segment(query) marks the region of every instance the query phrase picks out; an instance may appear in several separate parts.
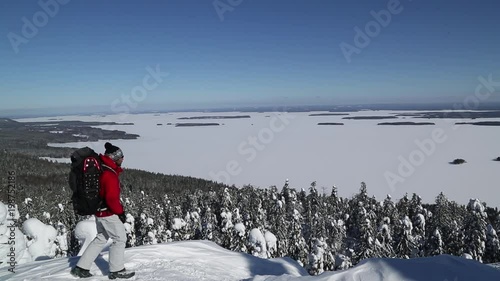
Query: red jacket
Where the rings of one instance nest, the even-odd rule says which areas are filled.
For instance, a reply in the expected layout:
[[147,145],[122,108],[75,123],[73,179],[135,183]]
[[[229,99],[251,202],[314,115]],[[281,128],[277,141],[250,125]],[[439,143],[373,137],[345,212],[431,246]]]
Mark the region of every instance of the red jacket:
[[114,214],[118,215],[124,213],[123,207],[120,201],[120,182],[118,176],[124,170],[116,164],[112,159],[105,155],[100,154],[100,157],[103,164],[111,168],[113,171],[108,170],[110,169],[104,169],[100,177],[100,195],[103,199],[106,204],[107,210],[95,212],[97,217],[105,217],[110,216]]

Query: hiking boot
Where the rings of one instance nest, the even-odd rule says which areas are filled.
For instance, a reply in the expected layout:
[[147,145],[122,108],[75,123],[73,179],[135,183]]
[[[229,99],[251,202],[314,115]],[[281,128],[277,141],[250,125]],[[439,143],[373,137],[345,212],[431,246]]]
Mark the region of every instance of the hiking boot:
[[93,275],[87,270],[81,268],[77,266],[73,268],[70,273],[72,273],[70,274],[76,277],[83,278],[85,278],[92,277]]
[[123,279],[127,279],[133,277],[135,274],[135,272],[131,271],[127,271],[125,268],[121,270],[116,272],[110,272],[109,277],[108,275],[109,279],[116,279],[118,278]]

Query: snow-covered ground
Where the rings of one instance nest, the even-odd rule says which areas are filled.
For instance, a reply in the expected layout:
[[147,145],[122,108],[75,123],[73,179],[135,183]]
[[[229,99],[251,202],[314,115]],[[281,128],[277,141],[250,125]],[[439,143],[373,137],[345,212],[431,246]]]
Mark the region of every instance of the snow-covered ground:
[[[286,258],[272,259],[261,259],[250,255],[233,252],[222,248],[211,242],[205,241],[191,241],[138,247],[125,250],[125,267],[136,272],[136,276],[130,280],[155,280],[190,281],[207,280],[220,281],[224,280],[285,281],[293,280],[344,281],[453,281],[500,280],[500,271],[491,267],[472,260],[444,255],[430,258],[423,258],[406,260],[392,259],[370,259],[349,270],[336,272],[327,272],[319,276],[312,277],[294,261]],[[75,278],[70,275],[70,269],[78,262],[78,257],[73,257],[42,261],[38,261],[16,266],[15,274],[9,273],[6,267],[0,268],[0,280],[71,280]],[[95,276],[84,280],[106,280],[109,272],[108,262],[108,252],[103,252],[92,267],[91,272]]]
[[[470,198],[478,198],[491,206],[500,207],[500,197],[496,185],[500,180],[500,163],[491,160],[500,156],[500,128],[467,125],[455,126],[455,122],[499,121],[496,119],[415,119],[410,117],[384,120],[342,120],[343,116],[308,116],[312,113],[245,113],[237,112],[215,113],[195,113],[150,114],[96,116],[64,116],[58,118],[66,120],[131,122],[135,125],[101,126],[107,129],[117,129],[142,136],[137,140],[117,140],[111,142],[123,149],[125,156],[124,166],[162,173],[188,175],[237,185],[250,184],[262,187],[274,185],[281,187],[287,177],[292,187],[307,189],[312,181],[316,181],[320,191],[330,192],[333,185],[338,187],[340,195],[348,197],[357,192],[362,181],[367,183],[369,193],[382,200],[388,193],[398,200],[406,193],[417,193],[427,202],[432,202],[441,191],[451,199],[466,205]],[[251,115],[251,118],[239,119],[179,120],[178,117],[204,116]],[[398,121],[435,122],[435,126],[378,126],[377,123]],[[394,111],[362,111],[348,114],[352,116],[383,116],[403,113]],[[51,144],[55,146],[67,146],[78,147],[87,145],[102,153],[104,141],[85,143]],[[216,122],[224,125],[207,127],[176,127],[166,124]],[[345,126],[317,126],[318,122],[342,122]],[[464,158],[468,163],[461,165],[449,165],[455,158]],[[47,121],[49,118],[31,118],[18,121]]]

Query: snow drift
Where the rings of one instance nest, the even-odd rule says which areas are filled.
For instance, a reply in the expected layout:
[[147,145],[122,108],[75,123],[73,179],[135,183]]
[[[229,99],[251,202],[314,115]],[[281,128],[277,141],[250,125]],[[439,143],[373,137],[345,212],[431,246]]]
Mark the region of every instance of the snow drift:
[[[138,274],[131,280],[175,280],[179,281],[218,280],[274,281],[297,280],[340,281],[354,280],[359,281],[421,281],[455,281],[500,280],[500,270],[472,260],[445,255],[434,257],[405,260],[393,259],[370,259],[349,270],[337,272],[328,272],[318,276],[309,276],[307,272],[294,261],[288,258],[270,259],[262,259],[249,255],[226,250],[211,242],[205,241],[189,241],[130,248],[126,250],[125,264],[128,269],[135,270]],[[14,274],[9,273],[6,267],[0,268],[0,280],[35,280],[48,279],[52,281],[74,279],[70,274],[70,268],[76,264],[80,257],[73,257],[42,261],[37,261],[17,266]],[[108,268],[108,252],[103,252],[92,267],[90,272],[96,276],[85,280],[107,280]]]

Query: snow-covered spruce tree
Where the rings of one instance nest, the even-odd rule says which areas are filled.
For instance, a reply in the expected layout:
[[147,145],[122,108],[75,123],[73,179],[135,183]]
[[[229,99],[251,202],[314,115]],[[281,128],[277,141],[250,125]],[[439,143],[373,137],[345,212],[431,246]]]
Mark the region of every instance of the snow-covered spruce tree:
[[441,233],[437,227],[429,237],[429,239],[426,244],[425,255],[426,256],[433,256],[440,255],[444,253],[442,237]]
[[253,217],[254,226],[258,228],[262,231],[266,229],[266,225],[268,225],[267,220],[267,216],[266,211],[263,207],[262,201],[263,203],[264,199],[259,197],[260,198],[255,198],[253,205],[255,207],[256,211],[255,215]]
[[232,219],[232,213],[225,207],[223,207],[221,211],[220,218],[221,216],[221,246],[227,249],[231,248],[233,243],[232,243],[234,236],[233,228],[234,226]]
[[135,246],[156,244],[157,243],[156,236],[156,232],[154,228],[154,222],[153,218],[149,217],[144,213],[141,213],[141,214],[138,221],[136,219],[135,224],[135,230],[137,241],[136,240],[137,245]]
[[246,185],[239,190],[238,197],[238,205],[243,223],[246,229],[250,230],[256,227],[258,227],[255,223],[254,219],[257,209],[254,202],[258,196],[257,191],[250,185]]
[[481,262],[484,254],[485,248],[485,244],[487,239],[486,234],[487,223],[486,220],[487,216],[485,212],[485,208],[478,199],[471,199],[467,207],[468,214],[466,218],[465,229],[465,244],[466,248],[465,252],[471,255],[473,259],[477,260]]
[[359,236],[355,238],[357,238],[357,243],[355,249],[356,256],[354,256],[353,263],[356,264],[361,260],[373,257],[380,257],[381,255],[378,241],[376,241],[375,236],[375,232],[373,227],[372,220],[368,217],[366,209],[363,207],[360,201],[359,212],[355,213],[355,217],[359,217],[355,220],[359,221],[359,226],[358,230]]
[[382,256],[385,257],[395,257],[395,252],[393,247],[394,245],[394,238],[395,234],[394,223],[398,221],[398,212],[396,206],[396,204],[392,201],[392,197],[389,195],[387,195],[383,202],[381,207],[378,213],[379,226],[377,232],[377,239],[380,244]]
[[450,227],[449,234],[447,240],[443,240],[445,251],[445,253],[452,255],[458,256],[462,256],[466,250],[465,244],[464,239],[465,241],[465,235],[463,227],[463,222],[459,224],[458,220],[452,220],[452,223]]
[[343,200],[338,195],[336,186],[333,186],[330,196],[326,198],[325,197],[326,205],[325,225],[327,249],[325,257],[325,270],[330,271],[335,270],[335,256],[339,254],[343,254],[347,247],[346,244],[346,227],[343,219],[345,211]]
[[415,222],[416,217],[417,219],[417,214],[423,214],[425,213],[424,209],[422,205],[422,198],[415,193],[413,193],[412,196],[411,200],[409,202],[409,206],[408,213],[409,211],[408,217],[413,219],[414,227],[416,227]]
[[406,193],[398,202],[396,205],[400,218],[404,218],[406,216],[410,217],[410,202]]
[[487,263],[492,263],[499,262],[500,260],[500,242],[497,233],[491,224],[488,224],[487,229],[487,236],[485,252],[484,257],[484,262]]
[[186,223],[186,235],[190,238],[186,238],[192,240],[197,240],[201,239],[201,231],[202,231],[200,214],[201,212],[199,208],[197,208],[193,210],[186,213],[185,219]]
[[233,206],[231,195],[228,188],[224,188],[220,196],[220,205],[221,209],[230,210],[231,210],[234,208],[234,204]]
[[244,224],[239,213],[239,209],[237,208],[235,209],[234,210],[235,218],[235,222],[234,226],[232,230],[232,234],[233,236],[231,242],[232,242],[229,248],[229,250],[238,252],[247,253],[247,240],[248,242],[247,232]]
[[411,221],[408,216],[404,216],[404,218],[399,221],[399,225],[398,229],[400,232],[394,248],[396,255],[396,257],[400,258],[404,258],[406,259],[410,258],[415,248],[414,238],[412,234],[413,229],[413,225]]
[[444,246],[443,253],[457,256],[461,256],[463,252],[464,241],[463,236],[464,236],[463,229],[463,216],[460,212],[465,212],[465,208],[459,206],[454,202],[450,202],[442,192],[436,197],[436,198],[433,210],[433,215],[429,225],[430,229],[434,229],[439,228]]
[[69,250],[68,243],[68,235],[65,225],[60,222],[58,222],[56,230],[57,230],[57,234],[56,239],[54,242],[56,246],[56,251],[55,256],[56,258],[63,257],[67,257],[68,255],[68,248]]
[[268,258],[267,249],[267,244],[264,236],[261,231],[257,228],[255,228],[251,230],[249,234],[247,247],[250,254],[262,258]]
[[343,255],[347,250],[346,240],[347,238],[346,228],[344,220],[340,219],[335,220],[334,218],[330,218],[327,229],[328,230],[327,241],[331,241],[328,245],[328,250],[325,259],[325,270],[330,271],[336,270],[336,257],[339,255]]
[[415,246],[412,253],[411,257],[421,257],[425,256],[425,244],[427,240],[426,231],[426,222],[428,217],[430,217],[430,213],[422,206],[422,198],[413,192],[412,198],[409,203],[409,207],[408,211],[410,216],[408,217],[412,219],[413,227],[413,235]]
[[184,219],[180,218],[174,218],[172,224],[171,224],[169,229],[171,230],[171,237],[173,241],[181,241],[186,240],[186,226],[187,224]]
[[425,256],[425,245],[426,241],[425,228],[426,221],[424,215],[420,213],[417,213],[414,218],[413,229],[413,235],[414,239],[415,247],[412,253],[412,258]]
[[316,243],[316,239],[319,239],[320,241],[324,241],[326,234],[326,227],[325,223],[326,213],[326,209],[324,205],[323,206],[324,197],[319,196],[318,192],[316,188],[316,182],[311,183],[310,192],[307,198],[307,203],[306,207],[307,219],[306,224],[310,225],[309,237],[305,237],[308,242],[308,245],[310,245],[310,249],[312,249]]
[[168,220],[167,218],[168,225],[162,226],[157,225],[156,229],[159,237],[166,237],[166,234],[160,233],[162,231],[170,230],[171,239],[174,241],[181,241],[186,240],[186,236],[190,236],[188,234],[187,223],[184,219],[184,213],[182,212],[181,203],[175,202],[177,203],[173,203],[173,199],[168,211]]
[[126,216],[126,223],[124,224],[126,232],[127,237],[126,248],[133,247],[135,246],[137,241],[135,233],[136,230],[135,225],[135,219],[129,212]]
[[310,275],[318,275],[324,272],[325,252],[327,246],[323,238],[317,239],[315,238],[310,252],[309,257],[307,269]]
[[267,227],[270,231],[276,235],[277,241],[276,257],[285,257],[287,254],[288,243],[287,236],[287,232],[289,223],[285,217],[285,202],[281,199],[281,195],[274,191],[272,191],[270,200],[271,202],[270,208],[267,212],[269,215],[267,220],[269,224]]
[[143,244],[146,245],[153,245],[158,243],[157,240],[157,231],[154,219],[150,217],[148,217],[146,221],[147,227],[147,234],[146,239],[143,240]]
[[307,263],[308,253],[307,244],[303,236],[302,228],[303,222],[303,218],[299,211],[295,210],[289,219],[291,223],[290,228],[290,235],[289,239],[290,243],[288,252],[289,256],[301,264],[301,266],[305,266]]
[[394,257],[395,255],[393,247],[393,243],[392,230],[391,221],[389,217],[385,217],[381,224],[380,225],[377,232],[376,240],[379,244],[380,252],[380,256],[383,257]]
[[[312,182],[310,186],[309,193],[306,198],[304,207],[305,219],[305,225],[309,225],[308,231],[304,235],[309,248],[310,257],[316,247],[321,243],[325,244],[326,232],[326,227],[325,223],[326,215],[326,207],[322,203],[324,198],[319,195],[316,186],[316,182]],[[321,245],[321,251],[314,254],[316,255],[320,254],[324,255],[328,254],[329,249],[325,246]],[[323,263],[324,257],[319,258],[317,256],[313,259],[317,260],[321,260],[321,268],[323,268]]]
[[217,243],[218,238],[220,237],[214,237],[214,231],[217,225],[217,218],[215,214],[212,211],[210,207],[207,207],[207,208],[202,216],[202,239],[205,240],[209,240],[213,241]]
[[373,198],[368,197],[365,183],[363,181],[361,184],[360,192],[354,196],[350,203],[350,212],[348,228],[348,235],[351,240],[349,247],[354,250],[354,254],[352,257],[353,264],[357,264],[361,260],[372,257],[377,257],[381,255],[379,246],[380,246],[375,237],[374,223],[376,223],[376,216],[373,210],[375,208],[376,202]]
[[386,199],[384,199],[382,207],[379,218],[381,221],[385,221],[386,218],[389,218],[391,224],[395,222],[399,219],[399,214],[396,205],[392,199],[391,195],[387,195]]

